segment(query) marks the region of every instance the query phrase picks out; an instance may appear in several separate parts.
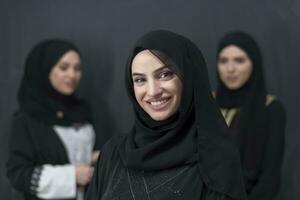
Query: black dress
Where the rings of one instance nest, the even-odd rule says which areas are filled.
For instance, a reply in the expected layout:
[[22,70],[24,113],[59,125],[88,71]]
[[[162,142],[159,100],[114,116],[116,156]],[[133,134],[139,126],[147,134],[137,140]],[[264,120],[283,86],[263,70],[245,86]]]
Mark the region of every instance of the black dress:
[[[174,168],[157,171],[147,172],[148,171],[130,169],[124,166],[118,152],[118,143],[122,140],[122,136],[118,136],[113,138],[108,142],[104,146],[101,153],[101,157],[96,167],[96,172],[93,181],[90,185],[87,199],[116,200],[143,200],[149,199],[153,200],[180,199],[186,199],[192,191],[198,191],[199,196],[195,196],[195,199],[202,199],[201,196],[204,196],[205,189],[202,180],[197,176],[194,175],[198,173],[198,168],[196,163],[192,165],[180,166]],[[210,195],[212,199],[221,199],[222,194],[215,193]],[[193,182],[188,181],[193,178]]]
[[[263,156],[263,160],[262,165],[258,173],[255,173],[249,169],[244,169],[245,177],[246,181],[247,191],[249,198],[254,199],[274,199],[274,196],[277,194],[280,187],[280,182],[281,166],[283,161],[285,137],[284,133],[285,129],[285,113],[282,104],[271,95],[268,95],[266,99],[267,117],[268,118],[267,125],[267,138],[264,145]],[[241,142],[238,141],[237,136],[238,132],[239,116],[240,108],[221,108],[221,111],[230,129],[231,134],[232,138],[236,141],[240,149],[243,149]]]

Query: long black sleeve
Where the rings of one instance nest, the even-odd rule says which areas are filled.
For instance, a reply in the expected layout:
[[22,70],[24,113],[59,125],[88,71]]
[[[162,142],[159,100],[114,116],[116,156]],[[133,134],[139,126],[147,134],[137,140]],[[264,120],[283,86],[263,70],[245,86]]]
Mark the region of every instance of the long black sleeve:
[[7,170],[7,175],[12,185],[17,189],[26,193],[30,193],[31,189],[31,177],[34,170],[36,166],[34,160],[35,155],[34,154],[33,146],[31,143],[31,139],[26,124],[26,120],[24,115],[16,114],[14,117],[12,125],[12,133],[10,138],[10,142],[9,149],[10,147],[10,152],[8,160],[6,164]]
[[268,138],[266,141],[264,156],[262,164],[262,169],[259,176],[257,182],[251,191],[248,197],[249,200],[273,200],[276,196],[280,188],[281,167],[283,161],[285,138],[285,132],[286,118],[284,109],[281,103],[275,100],[267,107],[268,111]]

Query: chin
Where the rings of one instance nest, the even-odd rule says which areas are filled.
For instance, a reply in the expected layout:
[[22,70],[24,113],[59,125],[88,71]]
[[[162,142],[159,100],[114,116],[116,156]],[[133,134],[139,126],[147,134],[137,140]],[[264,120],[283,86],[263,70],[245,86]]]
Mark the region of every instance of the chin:
[[69,96],[73,94],[74,92],[74,90],[67,90],[60,92],[64,95]]
[[160,114],[157,113],[155,114],[150,115],[151,118],[156,121],[161,121],[166,120],[171,117],[170,113],[158,113]]
[[234,84],[233,84],[229,84],[225,86],[230,90],[237,90],[242,86]]
[[168,119],[168,116],[164,115],[157,115],[153,114],[155,115],[150,115],[151,118],[156,121],[162,121]]

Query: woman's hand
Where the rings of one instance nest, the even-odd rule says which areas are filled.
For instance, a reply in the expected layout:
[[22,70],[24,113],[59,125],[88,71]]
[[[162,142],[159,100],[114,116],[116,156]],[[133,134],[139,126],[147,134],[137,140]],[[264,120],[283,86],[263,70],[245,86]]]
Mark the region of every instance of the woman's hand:
[[82,186],[86,186],[90,181],[92,177],[94,169],[90,166],[85,164],[77,164],[76,166],[75,164],[76,181],[78,185]]

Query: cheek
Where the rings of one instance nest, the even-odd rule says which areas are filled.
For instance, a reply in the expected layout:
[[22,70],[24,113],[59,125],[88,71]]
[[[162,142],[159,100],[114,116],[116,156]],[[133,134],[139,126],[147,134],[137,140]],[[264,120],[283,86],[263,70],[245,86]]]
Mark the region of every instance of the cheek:
[[82,77],[82,73],[80,72],[79,71],[76,75],[76,79],[79,83]]
[[226,86],[228,86],[228,84],[230,84],[227,79],[226,71],[224,70],[225,71],[219,70],[218,73],[219,78],[218,76],[218,78],[220,82]]
[[178,100],[180,100],[182,93],[182,84],[180,80],[174,80],[176,81],[172,81],[168,83],[165,85],[165,89],[167,89],[172,95],[176,96]]
[[60,75],[60,74],[55,71],[52,71],[49,78],[50,80],[50,84],[51,82],[52,86],[56,86],[60,84],[60,78],[61,80]]
[[217,73],[218,73],[220,77],[224,77],[226,74],[225,66],[219,64],[217,68]]
[[252,68],[251,64],[246,64],[248,65],[245,65],[242,69],[240,73],[244,76],[243,77],[245,80],[246,82],[248,80],[252,73]]
[[134,86],[134,91],[135,97],[138,103],[141,104],[141,103],[143,96],[143,88],[142,87]]
[[178,97],[176,98],[180,99],[182,94],[182,90],[181,85],[179,86],[180,85],[175,85],[177,86],[173,89],[173,93]]

